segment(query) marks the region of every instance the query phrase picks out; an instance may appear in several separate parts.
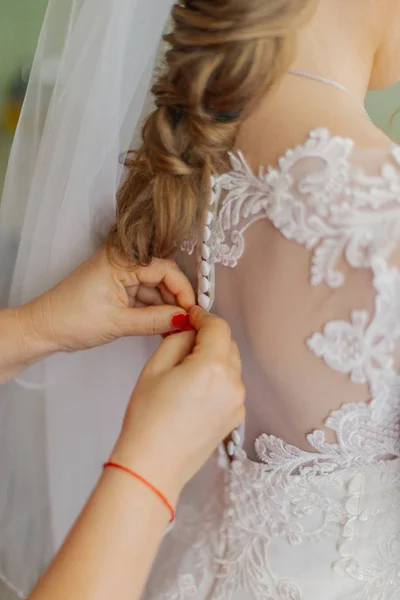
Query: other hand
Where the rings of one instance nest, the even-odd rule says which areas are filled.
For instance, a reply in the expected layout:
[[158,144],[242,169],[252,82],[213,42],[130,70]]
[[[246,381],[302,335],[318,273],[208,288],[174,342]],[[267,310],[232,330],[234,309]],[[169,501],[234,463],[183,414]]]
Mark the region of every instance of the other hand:
[[180,333],[167,338],[146,366],[133,393],[120,439],[116,446],[112,459],[140,473],[163,491],[172,501],[176,501],[182,488],[210,456],[215,449],[244,419],[244,388],[241,377],[241,363],[237,345],[232,340],[230,328],[226,322],[196,307],[190,311],[191,322],[196,331]]
[[125,336],[162,334],[174,329],[172,319],[175,315],[188,311],[195,303],[195,294],[189,281],[173,261],[156,259],[147,267],[134,267],[127,261],[119,258],[115,263],[110,261],[106,251],[103,247],[91,258],[80,266],[68,277],[44,295],[23,307],[21,316],[24,320],[25,328],[34,331],[49,347],[49,351],[64,351],[69,352],[86,349],[106,344]]

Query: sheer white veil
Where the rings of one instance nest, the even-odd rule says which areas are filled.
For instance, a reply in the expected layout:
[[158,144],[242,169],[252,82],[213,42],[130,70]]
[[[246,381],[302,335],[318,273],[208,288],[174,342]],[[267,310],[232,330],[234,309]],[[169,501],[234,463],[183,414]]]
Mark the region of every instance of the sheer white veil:
[[[92,253],[101,242],[115,215],[115,195],[122,173],[120,156],[128,149],[146,110],[150,82],[161,37],[174,0],[50,0],[40,38],[25,102],[11,154],[0,212],[0,306],[18,305],[34,297],[58,281]],[[24,597],[61,541],[87,496],[115,439],[131,389],[153,343],[145,340],[124,340],[108,347],[72,356],[56,356],[32,368],[19,379],[0,388],[0,584],[12,589],[17,597]]]

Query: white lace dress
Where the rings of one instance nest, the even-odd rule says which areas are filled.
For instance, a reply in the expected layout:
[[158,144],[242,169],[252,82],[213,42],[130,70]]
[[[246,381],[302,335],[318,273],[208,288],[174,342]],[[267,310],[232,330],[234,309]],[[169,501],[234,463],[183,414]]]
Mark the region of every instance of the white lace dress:
[[[253,173],[241,155],[232,156],[232,171],[216,179],[202,246],[193,255],[198,257],[201,299],[230,321],[242,352],[247,390],[247,417],[245,441],[231,462],[222,448],[184,491],[175,526],[167,536],[150,579],[145,598],[156,600],[400,600],[400,383],[397,354],[400,336],[400,149],[370,150],[355,148],[353,141],[333,136],[325,130],[316,130],[304,145],[286,153],[277,167]],[[193,253],[195,244],[188,241],[184,248]]]

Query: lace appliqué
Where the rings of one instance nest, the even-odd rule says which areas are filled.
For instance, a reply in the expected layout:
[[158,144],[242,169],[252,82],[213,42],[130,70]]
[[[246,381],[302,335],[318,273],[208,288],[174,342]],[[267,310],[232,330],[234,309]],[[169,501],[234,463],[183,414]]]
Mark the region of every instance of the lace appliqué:
[[[177,519],[174,527],[164,541],[154,574],[149,581],[146,597],[156,600],[187,600],[193,598],[197,600],[207,597],[208,591],[212,585],[218,569],[216,558],[223,550],[223,543],[221,523],[223,519],[226,476],[228,464],[227,459],[216,452],[205,468],[206,474],[205,485],[192,491],[190,483],[184,492],[177,510]],[[179,549],[184,548],[183,556]]]
[[[260,169],[257,175],[252,172],[242,154],[231,155],[232,171],[216,179],[216,185],[227,194],[221,207],[210,244],[213,263],[231,267],[236,266],[245,249],[244,234],[251,225],[261,219],[268,218],[285,237],[314,250],[312,268],[312,282],[315,286],[323,282],[334,288],[344,284],[344,275],[335,269],[343,252],[352,267],[370,267],[372,258],[378,254],[387,256],[400,236],[400,176],[395,164],[385,164],[378,176],[368,176],[359,168],[350,165],[349,158],[354,148],[354,141],[338,137],[333,137],[324,129],[313,131],[305,144],[289,151],[280,159],[278,168]],[[313,168],[302,175],[301,166],[309,161],[314,161]],[[394,162],[400,159],[400,153],[394,150],[392,154]]]
[[[261,170],[255,176],[241,154],[231,157],[233,171],[216,179],[214,193],[227,195],[211,228],[211,236],[207,243],[212,263],[235,268],[245,249],[244,234],[253,223],[267,217],[287,239],[293,240],[313,251],[311,280],[314,285],[325,283],[333,288],[343,285],[345,276],[337,268],[343,256],[352,267],[371,268],[376,295],[374,315],[364,310],[353,310],[350,321],[332,321],[308,340],[308,347],[333,370],[346,374],[356,383],[369,384],[371,401],[345,405],[330,414],[324,425],[336,434],[336,443],[328,443],[322,429],[307,435],[310,451],[302,450],[271,435],[262,435],[254,442],[259,463],[251,462],[240,448],[227,472],[223,517],[216,532],[212,512],[200,509],[197,525],[188,522],[185,531],[197,534],[186,541],[193,552],[190,574],[186,563],[177,568],[175,582],[159,599],[182,600],[192,597],[196,600],[308,600],[306,585],[317,592],[312,597],[322,597],[340,577],[340,599],[345,600],[397,600],[400,581],[400,378],[396,370],[395,351],[400,339],[400,272],[388,264],[388,258],[400,236],[400,178],[396,163],[400,164],[400,149],[393,150],[394,164],[385,164],[378,175],[371,177],[348,161],[355,145],[352,141],[330,136],[326,130],[316,130],[305,145],[286,153],[276,169]],[[298,570],[305,554],[305,570],[312,564],[322,567],[316,578],[314,568],[300,576]],[[211,550],[202,534],[207,529],[213,541]],[[204,588],[207,570],[212,576]]]
[[[318,482],[315,482],[311,490],[308,481],[294,481],[278,479],[262,465],[248,461],[243,450],[238,450],[236,459],[231,466],[229,484],[227,490],[227,507],[223,529],[226,545],[223,558],[219,560],[220,568],[212,600],[226,600],[238,597],[243,598],[277,600],[289,599],[300,600],[304,598],[299,583],[289,577],[279,577],[271,560],[273,553],[273,544],[277,542],[300,548],[303,543],[317,542],[338,532],[338,523],[343,516],[343,508],[334,496],[326,493],[327,485],[326,479],[318,490]],[[332,478],[332,486],[335,487],[339,484]],[[315,517],[310,520],[310,514]]]
[[331,369],[344,373],[349,373],[353,382],[358,383],[370,383],[372,389],[376,390],[382,373],[395,376],[393,354],[400,337],[400,272],[395,268],[390,268],[383,259],[376,258],[372,262],[372,270],[374,274],[374,287],[377,293],[375,304],[375,312],[371,321],[367,311],[354,311],[351,318],[351,322],[335,321],[328,323],[322,334],[317,333],[308,342],[309,348],[318,356],[322,357]]
[[195,598],[198,592],[197,584],[195,578],[192,573],[188,573],[179,576],[176,589],[170,590],[165,596],[165,600],[186,600],[190,598]]
[[[358,593],[344,596],[344,600],[368,600],[372,599],[397,600],[400,587],[400,489],[399,484],[400,474],[393,469],[393,473],[389,473],[381,477],[381,485],[377,488],[371,488],[366,475],[359,473],[348,483],[348,495],[346,501],[346,516],[343,527],[343,538],[338,550],[340,558],[334,565],[335,572],[342,577],[349,577],[361,583]],[[370,544],[370,539],[374,539],[374,544]]]
[[377,293],[376,310],[372,320],[365,311],[354,311],[350,323],[342,321],[330,322],[321,334],[315,334],[309,342],[310,349],[323,358],[329,367],[337,371],[349,374],[355,383],[368,383],[371,394],[371,401],[344,405],[329,416],[325,422],[326,427],[336,434],[337,443],[327,443],[324,431],[318,430],[306,436],[312,451],[308,452],[293,446],[271,435],[261,435],[255,442],[256,452],[260,460],[283,479],[299,474],[308,478],[350,468],[384,470],[390,468],[390,459],[400,458],[400,378],[394,368],[393,353],[400,338],[400,274],[396,268],[389,267],[383,259],[378,258],[373,262],[374,284]]
[[198,238],[195,234],[191,234],[190,236],[185,239],[181,246],[181,251],[188,254],[188,255],[192,255],[194,251],[196,248],[198,242]]

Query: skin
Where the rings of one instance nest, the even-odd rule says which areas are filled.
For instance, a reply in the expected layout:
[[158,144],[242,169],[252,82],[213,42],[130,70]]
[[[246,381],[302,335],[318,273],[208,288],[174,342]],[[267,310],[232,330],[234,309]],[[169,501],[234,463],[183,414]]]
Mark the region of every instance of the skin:
[[[151,492],[141,485],[111,470],[103,476],[86,509],[52,567],[30,599],[45,600],[52,598],[102,599],[114,596],[120,598],[138,598],[157,545],[168,520],[168,514]],[[368,89],[378,89],[391,85],[400,79],[400,64],[397,59],[400,48],[400,38],[397,34],[400,17],[400,0],[324,0],[319,2],[314,18],[299,36],[298,54],[293,67],[338,81],[345,86],[362,102]],[[327,86],[287,75],[247,121],[239,135],[238,145],[253,165],[273,163],[282,152],[306,137],[309,130],[323,125],[338,134],[352,137],[357,144],[369,147],[388,147],[392,142],[372,124],[368,123],[356,103],[341,92]],[[166,425],[163,401],[144,375],[132,400],[121,437],[112,457],[150,476],[174,498],[178,497],[183,481],[198,466],[197,457],[191,469],[190,454],[180,452]],[[161,390],[175,392],[168,397],[181,408],[187,408],[187,396],[181,395],[182,374],[191,374],[189,370],[179,370],[179,378],[169,377],[173,370],[189,364],[196,365],[197,345],[193,354],[185,354],[184,346],[191,347],[191,334],[181,334],[168,339],[162,346],[173,354],[171,344],[182,343],[182,350],[178,351],[179,360],[164,371],[159,353],[149,370]],[[192,438],[187,438],[185,430],[190,419],[197,425],[192,434],[198,440],[197,416],[185,414],[182,429],[177,426],[186,450]],[[158,469],[150,454],[143,454],[143,448],[162,447],[162,469]],[[155,411],[146,418],[146,406],[152,405],[150,390],[155,392]],[[190,389],[203,389],[204,380],[190,379]],[[131,435],[130,424],[143,422],[149,424]],[[178,465],[177,471],[170,481],[168,474],[171,465]],[[140,432],[142,436],[140,447],[132,442]],[[265,145],[265,130],[274,143]],[[128,503],[131,509],[128,515],[123,511]],[[204,404],[196,397],[196,408]],[[162,418],[157,426],[156,414],[161,414]],[[208,342],[207,353],[215,345]],[[73,339],[67,349],[75,348]],[[185,454],[184,464],[178,461]]]
[[[175,505],[183,487],[209,457],[219,442],[244,419],[244,390],[241,378],[241,366],[237,345],[232,341],[230,329],[226,323],[198,308],[193,308],[190,313],[191,322],[196,332],[179,333],[166,339],[145,368],[131,399],[122,430],[111,459],[143,475],[165,494],[169,501]],[[168,524],[169,512],[157,496],[143,484],[119,470],[106,469],[84,510],[50,568],[30,596],[30,600],[108,600],[114,597],[120,600],[139,600],[158,547]]]
[[15,376],[27,366],[56,352],[72,352],[87,349],[106,344],[124,336],[162,334],[175,329],[172,324],[173,316],[187,312],[195,303],[194,290],[186,277],[172,261],[154,260],[150,267],[133,269],[131,265],[121,260],[110,262],[105,249],[101,249],[68,277],[41,297],[22,307],[0,311],[0,335],[3,343],[0,352],[0,384]]
[[[134,268],[121,260],[111,262],[103,248],[57,286],[26,306],[0,311],[0,329],[3,349],[0,353],[0,374],[2,383],[14,376],[25,367],[56,352],[74,352],[109,343],[123,336],[160,334],[173,330],[172,317],[188,310],[193,330],[165,338],[145,368],[132,395],[119,438],[110,460],[123,465],[144,477],[160,490],[174,507],[184,486],[210,456],[219,443],[244,420],[244,389],[241,378],[241,361],[229,327],[225,322],[196,307],[193,289],[188,280],[172,261],[155,260],[148,268]],[[136,479],[119,470],[106,469],[85,508],[60,551],[32,594],[29,600],[71,599],[78,600],[139,599],[160,542],[171,515],[155,493]]]
[[[297,54],[292,66],[303,71],[337,81],[346,87],[362,104],[367,91],[391,86],[400,80],[400,37],[398,33],[400,25],[400,0],[324,0],[318,2],[314,16],[306,27],[299,33]],[[242,150],[255,169],[261,164],[274,164],[277,158],[289,147],[293,147],[305,139],[310,130],[323,126],[340,135],[353,138],[356,144],[370,148],[387,148],[393,143],[383,132],[367,120],[357,104],[343,92],[326,85],[286,74],[272,92],[258,107],[243,126],[237,140],[237,147]],[[265,144],[266,131],[273,144]]]
[[[334,290],[324,285],[310,286],[311,253],[297,244],[283,242],[282,235],[266,220],[254,224],[246,240],[246,250],[255,256],[264,257],[262,263],[246,268],[249,262],[245,260],[225,279],[234,290],[233,301],[224,308],[224,316],[229,319],[238,310],[245,314],[248,337],[266,376],[265,397],[276,398],[276,402],[265,403],[252,411],[247,420],[248,432],[261,433],[258,424],[262,417],[269,426],[261,428],[305,450],[312,449],[304,434],[318,428],[324,430],[327,441],[336,442],[335,433],[325,425],[327,415],[346,402],[366,401],[370,392],[358,384],[350,385],[346,375],[340,376],[321,361],[317,372],[315,358],[304,343],[314,332],[323,331],[327,323],[338,318],[347,321],[353,308],[362,308],[371,313],[374,309],[374,294],[369,270],[353,270],[344,265],[347,285]],[[400,0],[318,0],[314,14],[298,36],[298,52],[293,64],[293,68],[336,81],[347,87],[361,104],[368,89],[391,85],[400,79],[399,38]],[[278,165],[278,160],[287,150],[305,142],[310,131],[319,128],[326,128],[331,134],[353,139],[360,151],[354,153],[354,165],[366,164],[366,173],[377,174],[384,160],[392,164],[389,151],[394,142],[366,118],[362,108],[345,93],[328,85],[285,73],[275,88],[243,126],[237,140],[237,145],[254,171],[258,172],[259,166]],[[304,162],[304,172],[324,168],[324,161],[317,159]],[[311,379],[303,376],[308,367],[315,374]],[[255,287],[254,270],[261,270]],[[301,168],[294,172],[295,181],[300,177]],[[225,286],[220,274],[219,287]],[[286,376],[290,364],[291,377]],[[374,155],[379,157],[374,167]]]

